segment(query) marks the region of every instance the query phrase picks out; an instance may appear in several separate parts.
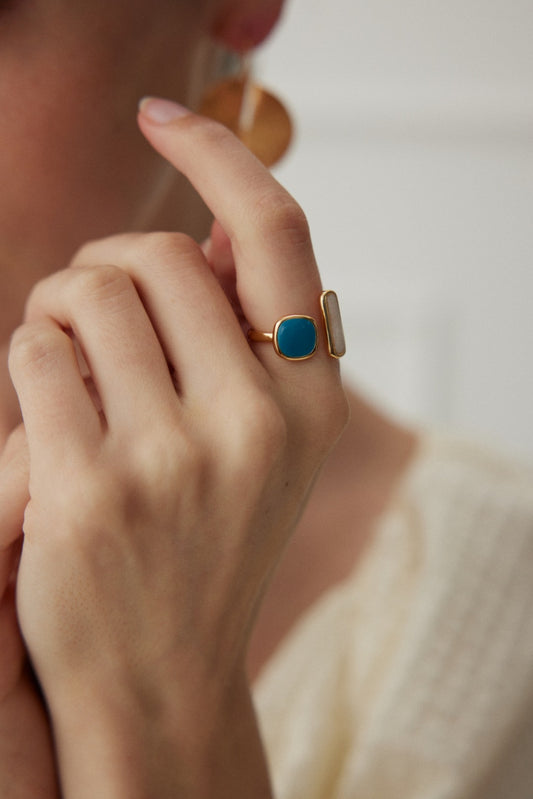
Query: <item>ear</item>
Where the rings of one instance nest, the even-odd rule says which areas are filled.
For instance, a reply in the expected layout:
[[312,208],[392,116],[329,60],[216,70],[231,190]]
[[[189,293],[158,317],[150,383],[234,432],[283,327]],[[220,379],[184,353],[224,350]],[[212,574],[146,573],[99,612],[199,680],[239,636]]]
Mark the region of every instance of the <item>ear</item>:
[[285,0],[221,0],[215,13],[212,31],[214,37],[232,51],[244,53],[259,45],[269,34],[274,27],[281,14]]

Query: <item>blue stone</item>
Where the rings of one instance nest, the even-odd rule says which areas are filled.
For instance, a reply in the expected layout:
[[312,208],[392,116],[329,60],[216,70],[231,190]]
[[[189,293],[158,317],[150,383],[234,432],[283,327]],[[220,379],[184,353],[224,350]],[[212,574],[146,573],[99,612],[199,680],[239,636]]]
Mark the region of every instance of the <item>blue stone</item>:
[[289,359],[301,359],[306,358],[313,354],[317,346],[317,331],[315,322],[310,318],[302,316],[297,316],[284,319],[277,326],[275,336],[276,347],[280,355]]

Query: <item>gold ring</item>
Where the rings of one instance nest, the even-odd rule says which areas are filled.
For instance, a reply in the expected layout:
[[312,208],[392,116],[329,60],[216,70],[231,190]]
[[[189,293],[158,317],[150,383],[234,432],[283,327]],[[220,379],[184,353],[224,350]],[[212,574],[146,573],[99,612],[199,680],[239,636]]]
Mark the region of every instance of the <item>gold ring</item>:
[[[312,317],[304,315],[291,315],[282,317],[275,323],[272,333],[258,331],[253,329],[248,331],[248,339],[255,342],[268,342],[273,344],[276,353],[281,357],[287,360],[305,360],[313,356],[318,346],[318,330],[316,322]],[[337,295],[332,291],[324,291],[320,297],[320,304],[325,327],[328,351],[330,356],[336,358],[342,357],[346,351],[345,340]]]

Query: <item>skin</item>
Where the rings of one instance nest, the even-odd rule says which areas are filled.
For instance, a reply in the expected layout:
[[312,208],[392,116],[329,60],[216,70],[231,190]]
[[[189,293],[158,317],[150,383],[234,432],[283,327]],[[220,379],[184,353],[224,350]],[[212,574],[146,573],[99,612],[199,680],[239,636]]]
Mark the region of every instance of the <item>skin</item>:
[[[362,484],[361,498],[344,484],[339,509],[361,511],[359,545],[342,522],[337,558],[321,557],[321,569],[302,580],[296,569],[303,550],[319,546],[319,531],[303,517],[257,620],[258,608],[323,462],[348,418],[336,362],[321,349],[311,361],[295,365],[280,360],[268,345],[248,346],[239,320],[266,331],[280,315],[296,312],[316,316],[320,282],[304,215],[297,204],[232,136],[214,124],[189,114],[163,126],[134,111],[141,95],[163,94],[193,105],[215,72],[220,41],[238,49],[251,47],[267,35],[280,12],[280,3],[268,0],[192,3],[159,0],[159,15],[142,0],[86,3],[63,0],[19,1],[1,13],[0,92],[4,107],[0,213],[2,286],[1,435],[7,440],[0,459],[0,565],[2,662],[0,677],[0,793],[4,796],[56,799],[62,797],[271,796],[269,781],[250,698],[249,681],[308,604],[341,576],[351,553],[353,562],[408,455],[413,441],[353,396],[350,433],[316,484],[308,519],[345,472],[347,452],[359,452],[348,473]],[[211,239],[201,249],[190,236],[173,232],[168,220],[180,219],[187,233],[200,233],[207,219],[199,194],[217,219]],[[26,649],[30,652],[47,708],[28,669]],[[80,371],[74,343],[83,350],[91,377]],[[367,487],[372,474],[376,500],[369,504]],[[178,55],[179,69],[169,69],[169,53]],[[23,522],[26,541],[17,571]],[[166,233],[109,233],[160,229]],[[284,613],[275,597],[290,600]],[[7,377],[7,350],[14,390]]]

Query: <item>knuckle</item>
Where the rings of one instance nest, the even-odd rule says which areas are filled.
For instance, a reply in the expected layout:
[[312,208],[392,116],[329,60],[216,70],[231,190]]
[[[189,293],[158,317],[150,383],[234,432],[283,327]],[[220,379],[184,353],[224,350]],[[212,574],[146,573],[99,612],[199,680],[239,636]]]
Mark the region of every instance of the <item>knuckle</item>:
[[263,195],[257,205],[255,211],[259,220],[259,227],[268,235],[289,235],[299,241],[309,241],[310,235],[308,220],[301,206],[284,190],[279,187]]
[[46,297],[53,292],[53,285],[65,273],[62,271],[46,277],[38,281],[32,288],[26,300],[25,307],[25,319],[38,319],[42,314],[42,308],[46,306]]
[[204,147],[209,148],[218,148],[229,142],[233,141],[235,137],[225,125],[213,119],[203,116],[192,116],[182,122],[183,125],[189,125],[189,132],[200,138]]
[[116,266],[110,265],[97,265],[99,266],[86,267],[72,273],[72,282],[73,290],[80,293],[90,298],[94,295],[97,299],[101,296],[108,296],[124,289],[130,282],[125,272]]
[[12,373],[29,369],[46,371],[56,363],[58,358],[58,347],[60,339],[64,334],[52,325],[42,322],[34,322],[21,325],[12,335],[9,353],[9,367]]
[[132,281],[125,271],[114,265],[99,265],[97,266],[81,268],[72,272],[67,291],[75,301],[86,303],[113,304],[120,303],[132,297],[135,291]]
[[74,254],[70,262],[71,268],[79,268],[84,267],[95,262],[95,251],[99,248],[100,242],[99,240],[88,240],[78,248]]
[[145,435],[139,435],[130,447],[128,459],[121,472],[118,493],[122,500],[125,515],[130,515],[133,509],[142,506],[146,508],[161,508],[176,501],[177,497],[184,498],[198,486],[205,485],[209,469],[208,455],[193,436],[178,427],[171,430],[163,426]]
[[75,252],[70,262],[70,268],[78,269],[89,266],[100,261],[104,252],[119,245],[121,249],[126,250],[135,245],[142,234],[134,232],[128,232],[113,235],[99,239],[91,239],[82,244]]
[[154,232],[143,235],[141,244],[143,260],[149,261],[152,267],[154,262],[163,266],[170,265],[175,266],[177,257],[181,260],[197,260],[201,252],[199,245],[191,238],[185,234],[177,232]]

